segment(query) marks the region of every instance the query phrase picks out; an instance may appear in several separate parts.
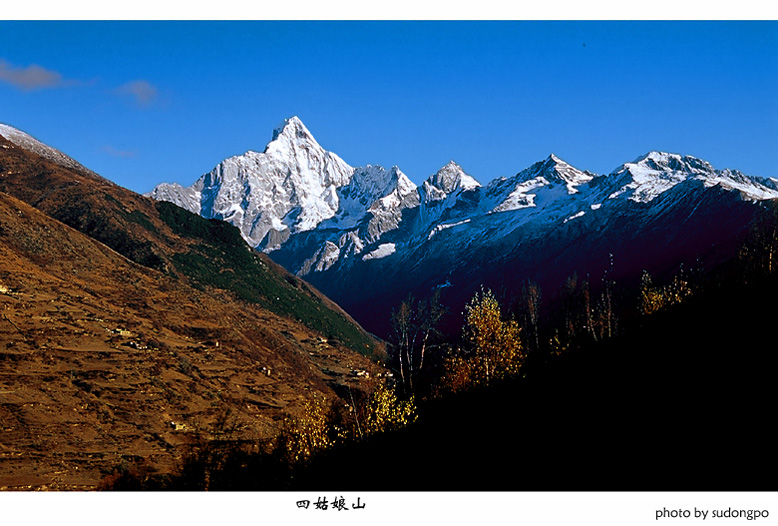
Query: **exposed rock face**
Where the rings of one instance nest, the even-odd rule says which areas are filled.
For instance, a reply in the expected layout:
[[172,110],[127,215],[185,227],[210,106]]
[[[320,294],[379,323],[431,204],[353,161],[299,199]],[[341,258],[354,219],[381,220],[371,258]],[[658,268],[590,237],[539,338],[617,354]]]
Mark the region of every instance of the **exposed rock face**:
[[272,250],[294,233],[312,229],[325,219],[333,217],[338,209],[337,189],[347,184],[354,170],[335,154],[325,151],[315,140],[300,120],[294,117],[287,120],[273,132],[273,138],[262,153],[250,151],[242,155],[229,158],[201,177],[191,187],[185,188],[175,183],[160,185],[151,192],[151,197],[172,202],[203,217],[221,219],[237,226],[249,244]]

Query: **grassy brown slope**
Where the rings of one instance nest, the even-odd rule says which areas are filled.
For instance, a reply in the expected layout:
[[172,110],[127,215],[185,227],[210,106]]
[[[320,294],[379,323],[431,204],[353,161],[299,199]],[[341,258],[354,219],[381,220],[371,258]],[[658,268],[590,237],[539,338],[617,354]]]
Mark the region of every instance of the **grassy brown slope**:
[[[42,178],[52,177],[47,194],[34,201],[34,177],[12,172],[24,168],[28,153],[21,151],[17,157],[0,155],[0,180],[44,209],[58,211],[69,208],[62,195],[77,197],[86,193],[73,190],[79,184],[94,184],[93,202],[126,208],[127,215],[140,210],[157,229],[130,230],[130,240],[169,241],[151,247],[169,267],[167,273],[135,263],[120,253],[7,194],[0,193],[0,459],[0,489],[60,488],[92,488],[117,465],[145,458],[157,469],[169,470],[195,435],[214,436],[225,419],[241,439],[261,439],[273,436],[282,417],[297,412],[305,398],[316,395],[334,397],[339,385],[370,390],[370,380],[349,376],[353,369],[367,369],[377,376],[381,371],[364,357],[341,346],[297,320],[236,298],[236,293],[188,279],[173,258],[193,246],[208,247],[206,241],[178,236],[158,216],[153,202],[92,177],[72,183],[59,168],[43,161],[36,165]],[[123,217],[107,214],[106,224],[121,232]],[[291,284],[280,274],[275,278],[300,291],[304,283]],[[112,192],[131,194],[124,205]],[[89,205],[82,205],[82,218],[89,219]],[[62,185],[58,199],[54,183]]]
[[238,229],[223,222],[206,220],[168,203],[159,203],[121,187],[92,173],[67,168],[20,148],[0,137],[0,190],[29,204],[46,214],[105,244],[136,263],[182,279],[202,289],[220,289],[242,300],[259,305],[286,317],[294,318],[328,338],[339,340],[349,347],[367,355],[374,352],[375,341],[342,310],[307,284],[270,262],[269,258],[251,251],[241,238]]

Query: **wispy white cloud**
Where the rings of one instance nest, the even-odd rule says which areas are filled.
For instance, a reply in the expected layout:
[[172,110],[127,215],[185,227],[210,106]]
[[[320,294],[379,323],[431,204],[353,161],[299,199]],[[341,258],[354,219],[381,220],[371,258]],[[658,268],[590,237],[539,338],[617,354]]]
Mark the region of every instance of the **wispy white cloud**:
[[[66,79],[60,72],[34,64],[23,66],[18,66],[0,57],[0,83],[8,84],[22,91],[33,91],[74,86],[80,86],[98,83],[97,79],[87,82],[71,79]],[[127,98],[141,107],[148,107],[159,99],[159,89],[147,80],[138,79],[123,83],[109,92],[114,95]]]
[[124,150],[118,149],[110,145],[106,145],[101,148],[102,152],[114,157],[129,158],[136,157],[138,152],[134,150]]
[[0,81],[10,84],[15,87],[24,91],[30,91],[51,88],[63,87],[72,83],[72,81],[66,81],[60,73],[34,64],[24,67],[15,66],[5,60],[0,59]]
[[118,95],[131,97],[140,106],[147,106],[154,102],[158,96],[158,89],[148,81],[144,80],[134,80],[121,85],[112,91]]

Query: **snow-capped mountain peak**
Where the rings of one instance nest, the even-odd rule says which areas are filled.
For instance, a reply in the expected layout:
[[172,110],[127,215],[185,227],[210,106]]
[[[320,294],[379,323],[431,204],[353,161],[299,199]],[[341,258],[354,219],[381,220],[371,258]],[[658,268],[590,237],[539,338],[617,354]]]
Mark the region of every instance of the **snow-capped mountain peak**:
[[549,176],[552,181],[561,182],[571,187],[587,183],[595,176],[587,171],[582,171],[572,166],[552,153],[543,163],[542,167],[544,174]]
[[392,181],[397,189],[399,195],[406,195],[416,190],[417,188],[415,184],[408,178],[406,174],[401,171],[398,166],[395,165],[389,170],[392,177]]
[[612,179],[618,182],[619,188],[608,197],[615,198],[624,195],[633,201],[646,203],[651,201],[668,190],[694,176],[706,176],[714,172],[712,167],[706,162],[690,156],[683,156],[679,154],[656,151],[651,151],[629,163],[625,163],[611,174]]
[[705,175],[713,173],[714,169],[708,162],[692,156],[683,156],[679,154],[656,151],[652,151],[635,160],[631,163],[626,163],[624,166],[634,171],[645,170],[656,173],[664,172],[677,173],[684,173],[692,175]]
[[428,179],[432,185],[446,193],[450,193],[457,189],[461,188],[465,190],[469,190],[481,186],[481,184],[463,170],[455,161],[451,160],[435,174]]
[[766,180],[748,176],[736,171],[728,170],[717,170],[708,162],[692,156],[658,151],[651,151],[632,162],[623,164],[608,177],[619,182],[619,188],[608,197],[614,198],[623,195],[636,202],[649,202],[673,187],[688,180],[697,181],[706,187],[719,185],[726,190],[738,190],[745,198],[754,200],[771,199],[777,196],[775,187]]
[[389,171],[380,166],[368,165],[354,169],[352,177],[349,183],[338,189],[338,210],[334,217],[325,223],[323,227],[336,226],[340,228],[352,228],[362,221],[369,212],[377,214],[379,210],[386,210],[399,205],[406,196],[415,193],[416,187],[404,173],[395,165]]
[[422,199],[426,202],[438,201],[444,199],[458,190],[465,191],[469,191],[482,186],[479,182],[471,176],[466,173],[455,161],[451,160],[437,172],[428,178],[423,184],[421,189]]
[[553,200],[579,193],[579,187],[588,183],[594,178],[595,174],[575,168],[552,153],[545,160],[537,162],[510,178],[502,178],[494,180],[486,188],[486,199],[483,204],[487,210],[494,212],[501,212],[537,206],[535,199],[539,191],[546,193],[550,192]]
[[323,149],[298,117],[290,117],[274,130],[272,139],[261,153],[253,151],[226,159],[187,189],[175,184],[161,184],[150,193],[153,198],[168,200],[205,217],[225,220],[239,227],[244,237],[252,246],[277,247],[293,233],[313,229],[322,221],[334,216],[338,208],[338,189],[350,182],[354,169],[336,155]]
[[596,175],[586,171],[581,171],[558,157],[552,153],[544,160],[535,163],[509,180],[518,183],[523,183],[537,179],[542,178],[545,184],[566,184],[571,194],[576,192],[574,187],[588,182]]
[[[205,217],[225,220],[238,227],[251,245],[269,252],[276,250],[292,235],[318,228],[358,229],[362,238],[358,244],[371,242],[389,230],[396,229],[402,219],[402,210],[419,205],[418,189],[397,166],[387,170],[379,166],[351,167],[335,154],[322,148],[298,117],[294,116],[283,121],[273,132],[272,139],[261,153],[253,151],[227,159],[186,189],[176,184],[160,184],[150,195],[155,198],[173,202]],[[331,259],[336,256],[330,246],[320,254]]]
[[273,131],[271,143],[279,140],[294,141],[304,141],[318,145],[310,132],[297,115],[292,117],[284,119]]
[[338,187],[348,183],[353,169],[335,154],[324,150],[298,117],[295,116],[284,120],[282,124],[274,130],[272,139],[267,145],[263,153],[268,159],[281,164],[292,164],[291,169],[299,169],[301,174],[314,179],[319,184],[331,183]]

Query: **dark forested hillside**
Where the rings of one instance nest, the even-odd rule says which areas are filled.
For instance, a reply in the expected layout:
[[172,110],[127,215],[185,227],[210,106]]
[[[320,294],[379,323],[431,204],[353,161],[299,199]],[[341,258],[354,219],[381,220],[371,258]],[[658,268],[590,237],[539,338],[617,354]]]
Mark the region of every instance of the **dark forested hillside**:
[[[778,293],[778,281],[773,277],[745,286],[732,284],[623,327],[620,335],[605,342],[592,343],[525,372],[527,377],[428,403],[414,426],[353,450],[336,451],[313,468],[303,486],[329,485],[353,489],[472,490],[778,490],[773,474],[778,458],[768,426],[775,404],[775,372],[778,365],[774,332],[774,299]],[[380,476],[360,467],[384,463]]]
[[[540,328],[540,347],[533,351],[526,325],[522,330],[523,351],[513,356],[522,361],[520,372],[486,384],[478,373],[477,355],[465,353],[473,328],[464,330],[462,341],[449,341],[447,354],[460,356],[460,363],[444,357],[438,377],[418,375],[413,389],[420,398],[418,419],[408,427],[343,443],[319,452],[309,462],[275,481],[285,489],[339,488],[353,490],[475,491],[482,490],[776,491],[774,473],[778,460],[768,426],[775,404],[775,373],[778,362],[774,340],[775,298],[778,293],[778,277],[772,264],[778,245],[774,215],[768,209],[734,259],[709,270],[667,277],[665,284],[644,279],[641,286],[619,291],[613,334],[605,337],[601,324],[592,331],[579,326],[575,337],[566,340],[552,324],[571,317],[549,317],[546,326]],[[453,383],[451,365],[470,361],[471,366],[457,369]],[[432,381],[436,386],[425,396],[422,381]],[[271,475],[275,465],[266,458],[263,467]],[[244,487],[262,487],[259,478]],[[235,468],[236,477],[247,471]]]

